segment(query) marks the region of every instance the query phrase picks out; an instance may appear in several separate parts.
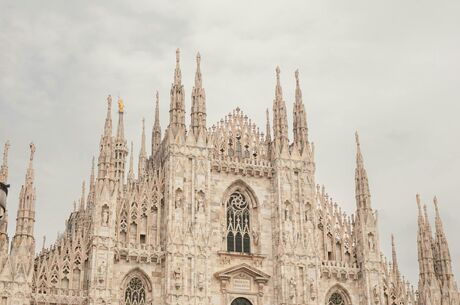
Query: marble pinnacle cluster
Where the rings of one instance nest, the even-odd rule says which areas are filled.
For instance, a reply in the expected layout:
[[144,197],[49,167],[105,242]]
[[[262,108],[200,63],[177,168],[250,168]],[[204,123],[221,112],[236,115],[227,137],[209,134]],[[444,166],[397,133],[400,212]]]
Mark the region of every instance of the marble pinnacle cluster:
[[[371,193],[360,140],[356,132],[355,212],[348,216],[316,180],[315,150],[310,138],[299,73],[295,70],[292,81],[295,86],[292,132],[294,139],[289,139],[289,124],[279,66],[275,70],[275,89],[271,113],[266,109],[266,125],[261,129],[238,107],[214,125],[208,125],[201,54],[196,55],[195,82],[191,86],[189,125],[186,116],[186,88],[182,81],[180,54],[178,49],[169,97],[169,125],[163,130],[160,123],[160,94],[156,92],[152,109],[154,124],[149,128],[142,119],[140,154],[134,156],[133,142],[125,138],[125,110],[130,106],[119,97],[115,130],[112,121],[112,96],[107,97],[107,111],[100,139],[98,157],[93,158],[88,182],[75,187],[81,193],[65,223],[65,230],[48,246],[44,243],[36,253],[35,228],[34,144],[30,144],[30,158],[24,184],[20,191],[15,233],[10,243],[7,229],[8,217],[6,199],[0,206],[0,305],[35,304],[215,305],[459,305],[459,295],[454,276],[447,238],[436,198],[434,204],[436,213],[434,234],[431,228],[426,209],[417,195],[419,209],[417,242],[420,273],[417,292],[403,276],[397,258],[395,237],[391,236],[391,258],[389,262],[382,252],[376,201],[371,204]],[[8,185],[8,141],[0,170],[0,184]],[[55,220],[51,210],[46,217]]]

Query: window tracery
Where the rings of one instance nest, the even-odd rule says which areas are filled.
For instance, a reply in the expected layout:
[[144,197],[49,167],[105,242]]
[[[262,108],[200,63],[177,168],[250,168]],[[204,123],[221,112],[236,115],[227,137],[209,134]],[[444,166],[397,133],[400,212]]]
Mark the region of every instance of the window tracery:
[[227,204],[227,251],[233,252],[250,253],[250,221],[249,204],[244,195],[239,192],[235,192],[231,194]]
[[345,301],[342,295],[338,292],[334,292],[330,297],[327,305],[346,305]]
[[128,283],[127,287],[126,288],[124,297],[125,301],[125,305],[142,305],[146,303],[146,296],[145,287],[142,281],[137,277],[133,277]]

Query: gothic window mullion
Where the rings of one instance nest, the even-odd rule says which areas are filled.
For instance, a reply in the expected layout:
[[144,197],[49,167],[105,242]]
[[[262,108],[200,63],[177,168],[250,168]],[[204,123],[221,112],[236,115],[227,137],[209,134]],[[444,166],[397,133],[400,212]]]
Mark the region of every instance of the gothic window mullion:
[[249,205],[244,196],[240,192],[235,192],[230,197],[227,203],[227,251],[232,252],[250,253],[250,234],[249,209]]

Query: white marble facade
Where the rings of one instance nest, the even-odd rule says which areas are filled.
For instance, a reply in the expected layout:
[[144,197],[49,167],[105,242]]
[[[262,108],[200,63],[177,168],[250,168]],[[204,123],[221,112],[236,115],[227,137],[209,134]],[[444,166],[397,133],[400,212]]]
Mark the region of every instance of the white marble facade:
[[[391,261],[381,253],[377,214],[371,205],[369,185],[357,134],[356,177],[356,212],[350,216],[344,213],[315,179],[314,145],[308,139],[307,119],[297,72],[293,120],[293,141],[288,139],[288,120],[280,82],[280,69],[276,68],[276,85],[271,122],[267,111],[267,123],[262,132],[238,107],[210,128],[206,121],[206,101],[198,53],[195,80],[191,95],[191,123],[186,128],[184,87],[182,83],[178,50],[170,97],[170,120],[163,136],[159,121],[159,103],[157,94],[151,148],[147,149],[145,125],[142,131],[142,142],[136,171],[124,134],[124,103],[118,100],[118,120],[116,131],[112,131],[112,98],[108,97],[107,115],[101,139],[99,155],[93,163],[87,191],[83,182],[81,198],[66,222],[66,229],[49,248],[42,248],[36,256],[34,230],[35,214],[35,195],[33,165],[35,146],[31,144],[30,164],[20,196],[16,231],[10,244],[6,229],[7,207],[0,207],[0,305],[52,304],[209,305],[375,305],[459,305],[458,292],[452,272],[450,254],[436,202],[436,223],[434,235],[419,200],[419,230],[418,234],[420,277],[417,293],[399,272],[394,244]],[[0,173],[0,182],[8,182],[7,143]]]

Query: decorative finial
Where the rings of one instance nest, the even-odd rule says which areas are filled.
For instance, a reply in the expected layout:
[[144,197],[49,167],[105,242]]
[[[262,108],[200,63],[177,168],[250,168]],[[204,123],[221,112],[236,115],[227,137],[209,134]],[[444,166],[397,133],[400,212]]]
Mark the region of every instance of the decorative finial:
[[11,145],[10,144],[9,140],[7,140],[4,145],[3,158],[3,165],[5,166],[7,165],[8,155],[9,149]]
[[158,106],[159,100],[159,92],[160,91],[156,90],[156,102]]
[[358,131],[355,131],[355,137],[356,143],[359,148],[360,145],[359,136]]
[[36,148],[33,142],[32,141],[29,145],[30,149],[30,162],[32,162],[34,158],[34,153],[35,155]]
[[176,50],[176,63],[179,64],[180,60],[180,50],[178,47]]
[[276,68],[276,75],[277,81],[279,84],[280,76],[280,69],[278,65]]
[[46,235],[43,235],[43,240],[42,249],[45,249],[46,239]]
[[439,212],[438,203],[437,196],[434,196],[433,201],[433,202],[435,206],[436,215],[439,217]]
[[124,104],[123,100],[119,97],[118,102],[118,109],[119,113],[123,113],[124,111]]
[[297,69],[296,68],[295,73],[296,84],[299,85],[299,70]]
[[111,109],[112,99],[111,95],[109,94],[107,98],[108,107],[109,111]]
[[416,194],[416,201],[420,208],[421,201],[420,198],[420,194]]
[[201,60],[201,56],[199,52],[198,52],[196,56],[197,67],[198,66],[200,66]]

